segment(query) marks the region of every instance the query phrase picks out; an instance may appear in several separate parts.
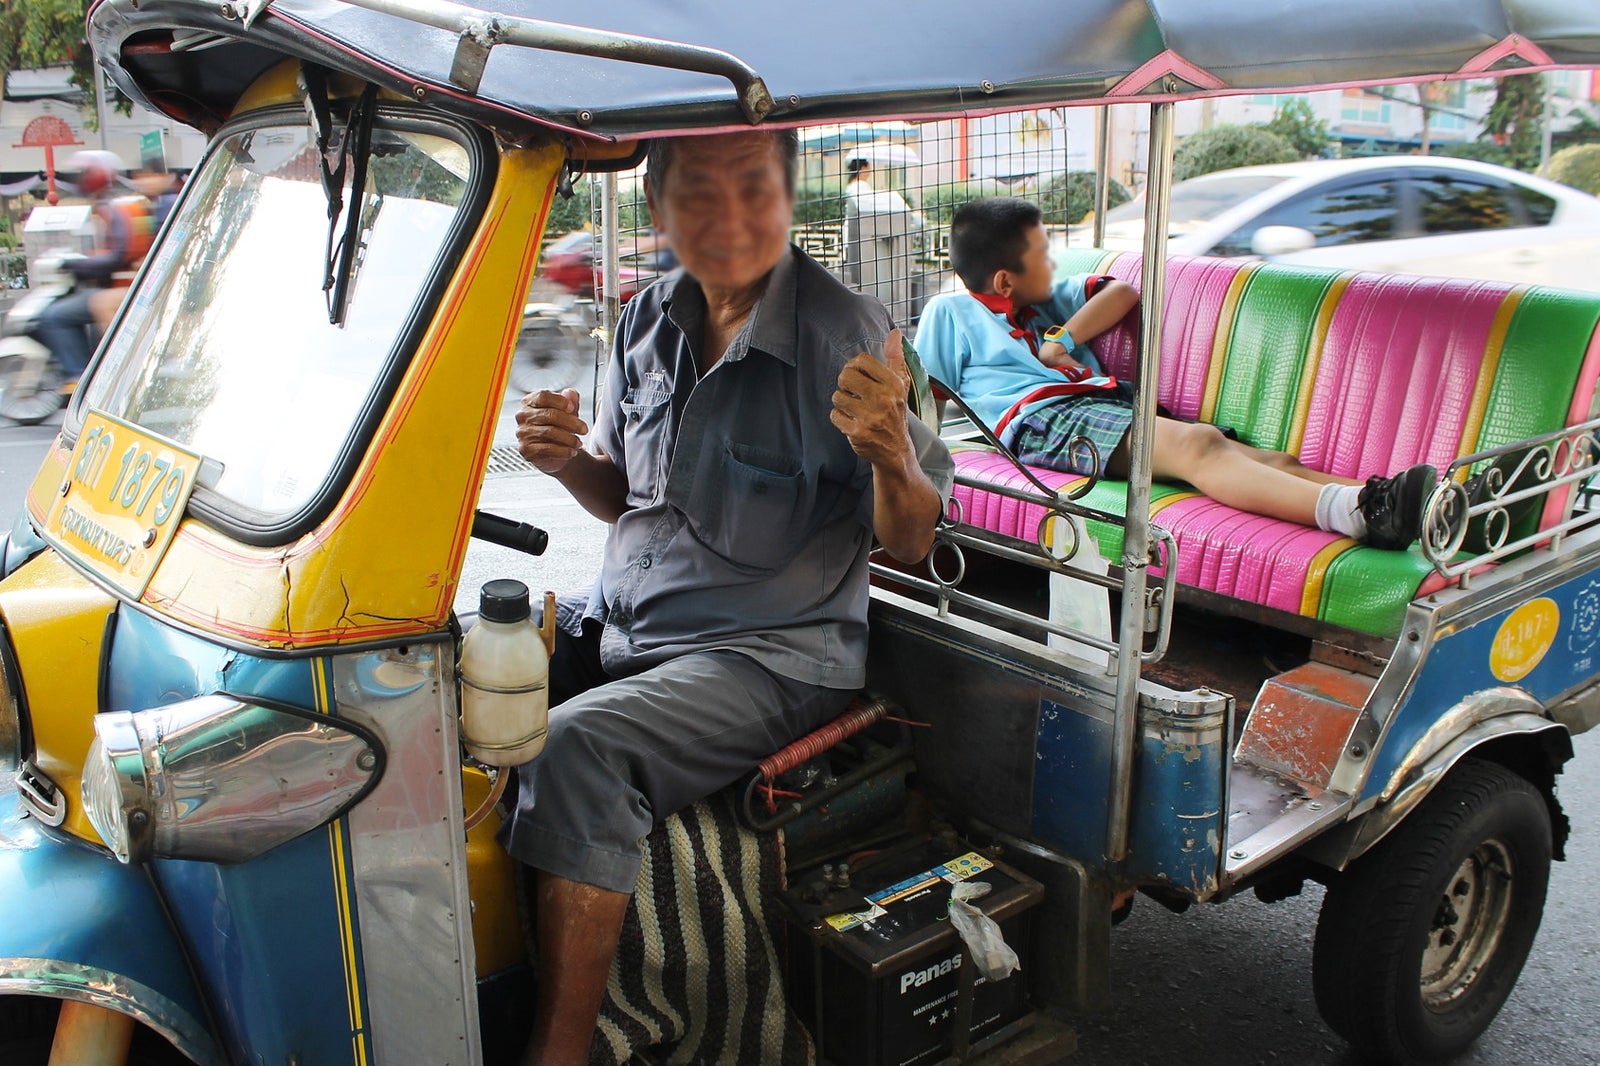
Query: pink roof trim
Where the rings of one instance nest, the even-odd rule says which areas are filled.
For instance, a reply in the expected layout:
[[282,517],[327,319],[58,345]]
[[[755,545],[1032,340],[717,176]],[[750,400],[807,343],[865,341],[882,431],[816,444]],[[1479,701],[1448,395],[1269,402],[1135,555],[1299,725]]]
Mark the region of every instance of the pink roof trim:
[[1197,87],[1208,89],[1222,89],[1226,84],[1220,79],[1188,61],[1170,48],[1146,62],[1126,76],[1105,95],[1109,97],[1135,96],[1165,76],[1174,75]]
[[1542,48],[1518,34],[1513,34],[1493,46],[1481,52],[1461,68],[1463,73],[1485,72],[1489,70],[1506,58],[1513,56],[1520,57],[1534,67],[1554,66],[1554,61]]

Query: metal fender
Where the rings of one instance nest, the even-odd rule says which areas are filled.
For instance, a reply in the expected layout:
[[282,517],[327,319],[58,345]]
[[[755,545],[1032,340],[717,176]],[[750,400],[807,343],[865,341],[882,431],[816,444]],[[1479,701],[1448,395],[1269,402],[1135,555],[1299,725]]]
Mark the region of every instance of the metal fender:
[[24,816],[14,784],[8,779],[0,788],[0,912],[10,917],[0,924],[0,995],[36,995],[84,1002],[132,1016],[164,1036],[177,1049],[202,1066],[222,1066],[224,1059],[204,1020],[207,1016],[177,939],[153,887],[142,868],[123,866],[98,848],[47,832],[37,821]]
[[1541,704],[1528,693],[1508,686],[1478,691],[1450,709],[1412,746],[1385,783],[1377,806],[1357,822],[1333,834],[1316,849],[1319,858],[1338,869],[1376,844],[1422,801],[1461,758],[1485,744],[1513,736],[1541,737],[1554,768],[1573,756],[1568,729],[1547,717]]

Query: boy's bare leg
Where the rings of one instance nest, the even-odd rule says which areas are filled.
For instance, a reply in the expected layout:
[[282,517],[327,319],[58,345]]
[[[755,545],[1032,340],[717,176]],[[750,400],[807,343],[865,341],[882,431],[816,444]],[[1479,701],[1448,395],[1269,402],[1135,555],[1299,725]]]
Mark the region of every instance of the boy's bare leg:
[[[1315,527],[1315,507],[1322,484],[1295,474],[1274,463],[1259,460],[1252,453],[1267,454],[1229,440],[1213,425],[1157,418],[1152,463],[1155,478],[1186,481],[1216,501],[1249,512]],[[1114,451],[1107,472],[1120,477],[1127,471],[1127,440]]]
[[1243,452],[1251,461],[1272,468],[1281,470],[1294,476],[1316,484],[1336,484],[1357,486],[1363,484],[1361,481],[1316,470],[1305,465],[1295,456],[1290,453],[1257,448],[1239,441],[1228,440],[1229,444]]
[[628,901],[628,895],[539,872],[537,882],[537,908],[536,923],[539,977],[533,1033],[522,1060],[523,1066],[585,1066]]

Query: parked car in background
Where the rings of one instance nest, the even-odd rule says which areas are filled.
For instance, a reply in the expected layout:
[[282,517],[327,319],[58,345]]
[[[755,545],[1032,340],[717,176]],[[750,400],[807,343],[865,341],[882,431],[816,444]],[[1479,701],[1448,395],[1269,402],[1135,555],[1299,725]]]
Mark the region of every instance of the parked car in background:
[[[1600,290],[1600,199],[1581,191],[1514,170],[1468,160],[1410,155],[1301,162],[1230,169],[1184,181],[1173,186],[1169,227],[1169,253],[1256,257],[1304,265],[1491,279]],[[1107,213],[1104,245],[1111,250],[1137,250],[1143,245],[1143,197]]]

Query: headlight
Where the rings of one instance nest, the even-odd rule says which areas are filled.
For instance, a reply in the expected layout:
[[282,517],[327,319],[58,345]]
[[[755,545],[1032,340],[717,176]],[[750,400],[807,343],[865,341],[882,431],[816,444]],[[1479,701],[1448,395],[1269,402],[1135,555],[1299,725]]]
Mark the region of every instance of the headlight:
[[224,863],[248,860],[329,821],[359,799],[382,775],[382,750],[374,736],[348,721],[291,709],[267,707],[218,694],[139,712],[103,713],[94,718],[96,734],[83,772],[83,803],[92,824],[117,857],[126,863],[165,857]]

